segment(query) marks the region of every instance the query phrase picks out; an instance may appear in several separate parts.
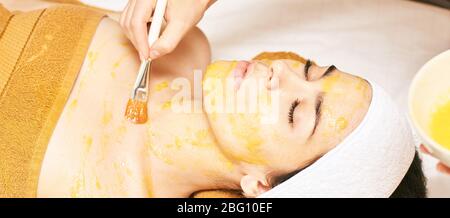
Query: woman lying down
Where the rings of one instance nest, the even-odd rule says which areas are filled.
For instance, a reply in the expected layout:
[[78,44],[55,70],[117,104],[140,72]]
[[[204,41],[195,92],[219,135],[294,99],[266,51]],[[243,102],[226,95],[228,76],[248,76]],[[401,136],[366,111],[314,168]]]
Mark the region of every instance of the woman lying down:
[[[125,119],[124,112],[141,62],[117,23],[90,9],[76,6],[59,6],[40,10],[13,14],[4,8],[0,8],[0,121],[0,196],[9,197],[264,197],[425,197],[426,193],[420,160],[415,152],[409,131],[389,98],[378,86],[363,79],[341,71],[334,67],[321,67],[292,53],[263,53],[251,61],[221,61],[210,64],[210,51],[208,41],[200,30],[193,28],[174,53],[155,62],[150,76],[149,121],[144,125],[134,125]],[[223,105],[237,105],[238,100],[230,100],[229,96],[244,96],[241,110],[232,107],[221,110]],[[248,110],[255,101],[258,106],[256,110]]]

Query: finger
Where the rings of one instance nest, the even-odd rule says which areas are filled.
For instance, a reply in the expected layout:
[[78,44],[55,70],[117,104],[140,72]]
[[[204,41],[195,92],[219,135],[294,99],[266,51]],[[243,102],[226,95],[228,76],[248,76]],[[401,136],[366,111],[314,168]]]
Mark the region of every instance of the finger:
[[175,50],[175,49],[184,36],[189,30],[191,26],[182,21],[176,21],[174,20],[170,22],[169,21],[168,25],[164,31],[161,36],[150,49],[150,59],[156,59],[160,57],[170,53]]
[[129,27],[128,19],[132,10],[132,5],[134,0],[129,0],[125,9],[122,13],[120,20],[120,24],[122,28],[123,32],[132,43],[131,35],[130,37],[129,31]]
[[136,45],[133,34],[132,33],[131,26],[131,22],[134,11],[135,10],[136,0],[130,0],[129,3],[130,4],[128,10],[127,9],[127,14],[125,18],[125,29],[128,37],[132,43],[135,48],[136,46]]
[[121,15],[119,19],[119,22],[122,28],[123,28],[125,23],[124,22],[127,12],[130,2],[127,2],[126,6],[124,8],[121,13]]
[[149,59],[149,55],[150,49],[148,43],[148,32],[147,23],[149,22],[154,10],[155,2],[152,0],[151,1],[145,0],[137,0],[131,21],[131,31],[136,44],[135,46],[139,53],[141,60]]
[[128,2],[126,6],[122,12],[119,20],[120,26],[121,26],[123,31],[127,37],[129,37],[127,32],[126,23],[126,19],[128,15],[128,11],[130,7],[131,1],[128,1]]
[[449,174],[450,176],[450,167],[449,167],[442,163],[439,163],[437,166],[437,170],[442,173]]

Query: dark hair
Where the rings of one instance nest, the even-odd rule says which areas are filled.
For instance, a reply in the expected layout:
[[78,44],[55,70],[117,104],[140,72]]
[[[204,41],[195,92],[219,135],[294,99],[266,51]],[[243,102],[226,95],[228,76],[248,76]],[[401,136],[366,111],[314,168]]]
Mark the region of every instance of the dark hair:
[[[426,179],[423,172],[422,167],[422,162],[417,152],[416,151],[413,161],[408,170],[405,176],[398,187],[390,197],[393,198],[423,198],[427,197],[426,183]],[[298,170],[287,174],[273,178],[272,178],[271,182],[273,186],[276,186],[287,180],[301,171],[302,170]]]
[[391,196],[391,198],[423,198],[427,197],[426,181],[426,177],[424,175],[422,167],[422,161],[416,151],[414,159],[407,172],[407,173],[403,179],[400,184]]

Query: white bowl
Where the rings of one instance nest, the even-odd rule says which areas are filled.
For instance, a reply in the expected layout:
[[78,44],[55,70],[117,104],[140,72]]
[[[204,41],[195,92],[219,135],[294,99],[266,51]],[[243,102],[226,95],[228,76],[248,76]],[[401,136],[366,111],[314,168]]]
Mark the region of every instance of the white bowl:
[[409,91],[409,120],[414,129],[421,139],[426,148],[430,151],[432,155],[439,159],[448,166],[450,166],[450,150],[445,148],[430,137],[430,123],[434,109],[443,101],[450,101],[450,50],[447,51],[439,55],[424,65],[415,77]]

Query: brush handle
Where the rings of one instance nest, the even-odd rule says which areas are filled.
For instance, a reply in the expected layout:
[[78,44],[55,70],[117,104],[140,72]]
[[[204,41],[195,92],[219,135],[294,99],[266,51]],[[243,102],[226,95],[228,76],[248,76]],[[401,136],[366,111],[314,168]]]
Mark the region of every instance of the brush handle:
[[155,42],[157,41],[160,36],[163,22],[165,13],[167,6],[168,0],[157,0],[157,1],[153,15],[153,17],[149,32],[148,39],[149,46],[152,47]]

